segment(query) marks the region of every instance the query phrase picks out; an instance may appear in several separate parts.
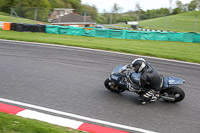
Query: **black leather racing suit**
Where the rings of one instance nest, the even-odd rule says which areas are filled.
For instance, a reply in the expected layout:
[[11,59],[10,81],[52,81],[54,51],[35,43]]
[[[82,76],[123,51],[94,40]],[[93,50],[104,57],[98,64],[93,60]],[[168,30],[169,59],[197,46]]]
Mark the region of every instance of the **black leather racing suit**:
[[139,99],[142,101],[149,101],[154,97],[156,93],[160,91],[163,83],[163,77],[148,63],[146,63],[146,67],[143,69],[141,73],[142,73],[140,77],[140,87],[145,89],[145,91],[140,95]]

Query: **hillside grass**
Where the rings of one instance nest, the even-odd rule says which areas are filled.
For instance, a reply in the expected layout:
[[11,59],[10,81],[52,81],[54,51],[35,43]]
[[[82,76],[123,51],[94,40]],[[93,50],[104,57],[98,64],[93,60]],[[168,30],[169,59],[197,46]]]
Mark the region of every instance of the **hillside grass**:
[[0,21],[6,22],[19,23],[35,24],[49,24],[49,23],[37,21],[31,20],[32,19],[27,19],[19,17],[13,17],[15,16],[11,17],[9,16],[11,15],[6,13],[0,12]]
[[0,30],[0,38],[4,39],[15,40],[24,41],[35,42],[48,43],[64,45],[70,46],[81,47],[106,50],[134,54],[151,56],[163,58],[180,60],[185,61],[191,62],[200,63],[200,43],[177,42],[159,41],[144,40],[122,39],[105,38],[89,37],[82,36],[64,35],[58,34],[36,33],[26,32],[6,31]]
[[64,127],[62,127],[50,124],[43,122],[37,120],[27,119],[17,116],[0,112],[0,133],[82,133],[84,132],[80,131]]
[[[200,11],[191,11],[193,12],[188,12],[175,15],[167,16],[168,17],[163,17],[151,19],[139,21],[139,27],[141,28],[148,29],[159,30],[163,30],[179,32],[200,32]],[[118,24],[113,24],[116,26],[125,27],[129,27],[130,29],[130,25],[126,25],[125,23],[120,23]],[[197,15],[197,20],[196,18]]]
[[[141,21],[139,22],[139,26],[143,28],[150,29],[168,30],[169,31],[186,32],[200,32],[200,11],[192,11],[194,12],[189,12],[175,15],[167,16],[168,17],[163,17],[152,19]],[[196,18],[197,15],[197,20]]]

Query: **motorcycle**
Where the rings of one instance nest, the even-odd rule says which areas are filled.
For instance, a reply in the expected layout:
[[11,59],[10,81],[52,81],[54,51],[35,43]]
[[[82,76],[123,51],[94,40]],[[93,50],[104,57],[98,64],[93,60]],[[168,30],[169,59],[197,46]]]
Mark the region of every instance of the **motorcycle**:
[[[135,73],[128,65],[122,66],[124,65],[120,65],[113,69],[113,70],[110,75],[110,77],[105,80],[104,84],[106,88],[112,92],[119,93],[121,93],[127,90],[128,91],[134,92],[138,94],[139,95],[143,93],[145,89],[144,88],[149,86],[148,85],[148,84],[143,88],[142,88],[138,87],[141,73]],[[163,77],[163,84],[161,88],[161,89],[162,90],[155,95],[159,95],[159,99],[162,99],[167,102],[176,103],[181,101],[184,99],[185,95],[184,91],[179,87],[178,86],[183,84],[186,82],[183,79],[171,76],[172,77]]]

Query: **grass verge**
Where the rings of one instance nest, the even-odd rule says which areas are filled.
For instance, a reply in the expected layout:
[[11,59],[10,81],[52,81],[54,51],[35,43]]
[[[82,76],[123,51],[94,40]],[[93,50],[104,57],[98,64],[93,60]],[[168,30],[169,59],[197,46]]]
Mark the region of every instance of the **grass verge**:
[[78,36],[54,34],[40,33],[23,32],[7,31],[0,30],[0,38],[4,39],[13,40],[26,41],[35,42],[48,43],[64,45],[89,48],[96,49],[98,49],[128,53],[132,54],[145,55],[163,58],[173,59],[191,62],[200,63],[200,43],[177,42],[158,41],[142,40],[123,39],[103,38],[92,37]]
[[58,126],[54,125],[39,121],[35,120],[27,119],[17,116],[9,114],[1,113],[0,111],[0,132],[3,133],[82,133],[82,131],[75,130],[68,128]]

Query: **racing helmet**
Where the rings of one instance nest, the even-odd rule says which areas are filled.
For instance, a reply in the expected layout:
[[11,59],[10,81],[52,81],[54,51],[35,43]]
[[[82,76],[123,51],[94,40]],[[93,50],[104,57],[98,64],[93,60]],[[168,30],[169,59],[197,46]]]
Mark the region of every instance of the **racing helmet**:
[[134,69],[135,72],[138,73],[142,71],[146,66],[146,61],[142,58],[135,58],[137,59],[133,60],[131,64]]

